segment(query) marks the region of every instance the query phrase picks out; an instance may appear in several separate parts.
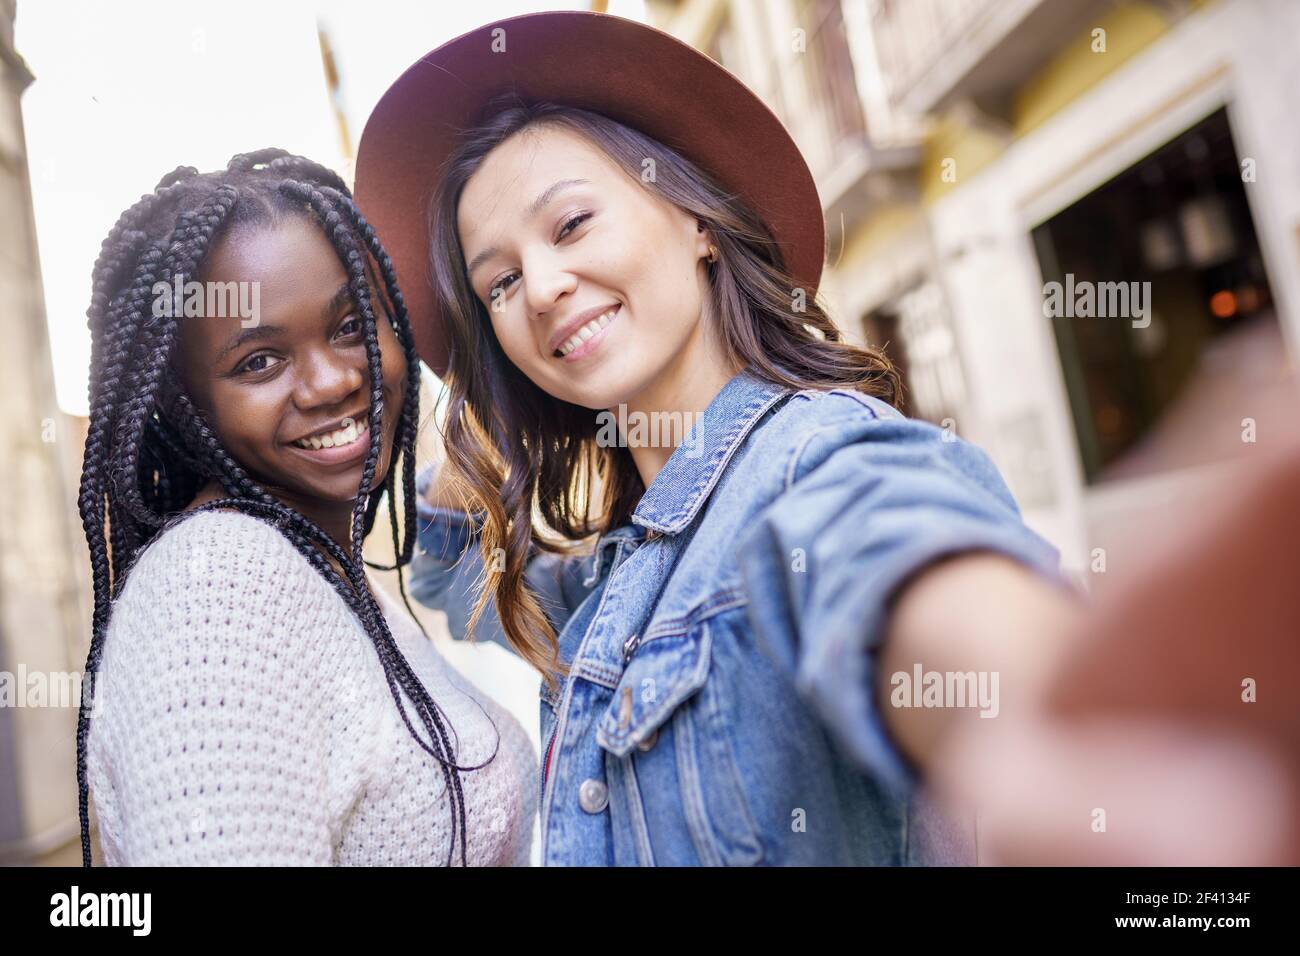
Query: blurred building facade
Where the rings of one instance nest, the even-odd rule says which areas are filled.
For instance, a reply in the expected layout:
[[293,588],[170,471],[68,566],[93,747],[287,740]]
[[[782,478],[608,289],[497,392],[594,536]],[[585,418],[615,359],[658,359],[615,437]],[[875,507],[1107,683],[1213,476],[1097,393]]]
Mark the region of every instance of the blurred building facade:
[[0,232],[0,311],[5,315],[6,347],[0,350],[0,380],[3,384],[4,415],[0,417],[0,657],[0,864],[79,862],[75,774],[75,738],[78,697],[66,691],[79,686],[89,625],[84,549],[76,525],[76,470],[82,439],[80,424],[59,411],[56,403],[45,318],[20,99],[33,77],[13,46],[15,0],[0,0]]
[[[931,420],[989,450],[1013,489],[1028,522],[1062,549],[1063,564],[1083,581],[1141,558],[1141,544],[1124,536],[1131,523],[1199,490],[1257,444],[1293,426],[1300,328],[1300,130],[1288,114],[1300,91],[1300,3],[1276,0],[650,0],[651,22],[708,53],[754,88],[786,123],[810,162],[826,211],[829,252],[822,292],[847,336],[884,346],[906,376],[908,413]],[[1050,283],[1121,284],[1145,298],[1142,316],[1059,315],[1051,308]]]

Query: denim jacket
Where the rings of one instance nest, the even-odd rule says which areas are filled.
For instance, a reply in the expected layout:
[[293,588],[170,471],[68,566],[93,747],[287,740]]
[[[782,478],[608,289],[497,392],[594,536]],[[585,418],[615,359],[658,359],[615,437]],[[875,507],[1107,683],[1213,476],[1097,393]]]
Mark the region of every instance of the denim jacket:
[[[873,689],[874,650],[883,639],[888,599],[908,577],[943,555],[977,549],[1004,553],[1061,586],[1057,551],[1023,525],[1015,502],[989,458],[978,448],[855,390],[792,390],[760,381],[745,370],[721,390],[645,492],[628,524],[606,533],[586,557],[533,552],[525,577],[553,621],[569,676],[556,695],[541,687],[541,857],[544,865],[882,865],[974,862],[972,821],[947,819],[921,798],[918,776],[887,733]],[[482,569],[473,518],[420,500],[419,542],[409,590],[422,603],[446,611],[453,635],[462,637]],[[479,633],[507,645],[492,603]]]

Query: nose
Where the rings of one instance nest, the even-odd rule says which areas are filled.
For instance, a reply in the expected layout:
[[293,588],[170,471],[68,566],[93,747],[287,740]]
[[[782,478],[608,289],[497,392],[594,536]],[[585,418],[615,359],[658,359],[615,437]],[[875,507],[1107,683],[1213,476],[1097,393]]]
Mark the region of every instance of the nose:
[[577,280],[573,273],[566,270],[559,256],[547,249],[530,255],[522,270],[526,305],[531,318],[541,317],[553,309],[563,296],[576,290]]
[[364,386],[367,376],[355,357],[350,358],[340,350],[331,348],[313,350],[300,365],[300,373],[295,383],[294,400],[299,409],[305,411],[336,405],[346,400]]

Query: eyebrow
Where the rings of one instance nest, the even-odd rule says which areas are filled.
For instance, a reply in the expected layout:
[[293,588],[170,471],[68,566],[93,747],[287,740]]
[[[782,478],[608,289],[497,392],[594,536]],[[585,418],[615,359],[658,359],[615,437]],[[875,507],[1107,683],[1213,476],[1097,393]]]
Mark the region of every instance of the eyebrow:
[[[542,193],[531,203],[526,212],[526,219],[532,219],[562,191],[573,186],[590,184],[587,179],[568,179],[555,182]],[[466,273],[471,274],[484,262],[500,253],[499,247],[493,246],[477,254],[470,262]]]
[[[214,364],[219,364],[231,353],[250,342],[274,338],[284,333],[285,329],[280,326],[258,324],[259,325],[243,329],[226,345],[217,354]],[[327,320],[338,312],[345,302],[350,301],[350,285],[345,281],[334,294],[322,310],[321,315],[322,320]]]

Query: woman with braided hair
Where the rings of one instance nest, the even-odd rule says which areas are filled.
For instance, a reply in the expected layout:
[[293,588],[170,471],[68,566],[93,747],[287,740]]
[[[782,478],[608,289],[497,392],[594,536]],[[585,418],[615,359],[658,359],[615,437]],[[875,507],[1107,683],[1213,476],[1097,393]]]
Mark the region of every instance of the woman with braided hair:
[[[450,668],[413,621],[367,581],[362,547],[386,496],[402,598],[401,570],[412,559],[415,524],[414,450],[418,417],[419,361],[391,261],[339,176],[310,160],[271,148],[234,157],[223,172],[178,168],[123,215],[104,242],[93,276],[90,416],[79,504],[94,570],[94,619],[86,675],[95,692],[83,702],[78,729],[78,777],[84,863],[91,864],[90,809],[93,802],[104,859],[111,864],[510,864],[527,862],[534,809],[533,753],[519,723]],[[171,292],[196,281],[207,291],[253,288],[254,315],[207,314]]]

